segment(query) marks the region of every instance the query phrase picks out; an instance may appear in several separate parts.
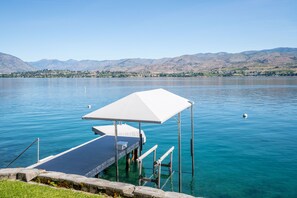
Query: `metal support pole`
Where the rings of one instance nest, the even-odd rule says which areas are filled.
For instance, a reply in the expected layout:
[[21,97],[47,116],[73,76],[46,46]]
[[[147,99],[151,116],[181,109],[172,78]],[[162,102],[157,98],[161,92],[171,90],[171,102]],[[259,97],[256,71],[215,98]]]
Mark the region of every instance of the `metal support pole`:
[[191,142],[191,148],[192,164],[192,176],[194,176],[195,172],[194,156],[194,120],[193,107],[194,103],[192,101],[191,103],[191,131],[192,135]]
[[182,170],[181,155],[181,113],[178,113],[178,148],[179,152],[178,150],[179,154],[178,152],[179,160],[179,192],[182,192]]
[[161,177],[161,164],[162,163],[158,164],[158,187],[160,190],[161,185],[160,187]]
[[130,169],[130,153],[126,154],[126,171],[127,173]]
[[143,185],[142,184],[142,161],[139,161],[138,166],[139,164],[139,186]]
[[156,150],[154,150],[153,161],[153,174],[155,177],[155,166],[154,165],[156,161]]
[[119,181],[119,177],[118,162],[118,157],[117,142],[118,142],[117,139],[117,134],[118,136],[117,129],[117,121],[114,121],[115,133],[115,157],[116,171],[116,181]]
[[139,122],[139,132],[140,144],[139,157],[141,155],[142,149],[142,140],[141,127],[141,122]]
[[40,140],[41,139],[37,138],[37,164],[39,162],[40,156],[39,158],[40,154],[40,143],[39,145]]
[[173,152],[171,152],[170,157],[170,168],[169,166],[170,176],[172,174],[172,170],[173,158]]
[[133,150],[133,155],[132,159],[133,161],[137,160],[138,156],[138,149],[137,148]]

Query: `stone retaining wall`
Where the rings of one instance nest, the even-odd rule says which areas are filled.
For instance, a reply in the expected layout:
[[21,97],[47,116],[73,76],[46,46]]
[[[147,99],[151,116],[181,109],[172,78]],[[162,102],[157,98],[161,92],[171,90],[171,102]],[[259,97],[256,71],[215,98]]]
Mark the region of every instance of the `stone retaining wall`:
[[37,183],[41,183],[49,185],[56,187],[71,188],[77,190],[93,193],[104,193],[115,197],[119,196],[124,197],[147,198],[190,198],[194,196],[191,196],[186,194],[174,192],[166,192],[162,190],[154,188],[142,186],[137,186],[130,184],[118,182],[114,182],[102,179],[94,178],[90,178],[78,175],[61,173],[62,172],[55,172],[36,169],[18,168],[8,168],[4,169],[0,169],[0,179],[10,179],[19,180],[27,182],[32,181]]

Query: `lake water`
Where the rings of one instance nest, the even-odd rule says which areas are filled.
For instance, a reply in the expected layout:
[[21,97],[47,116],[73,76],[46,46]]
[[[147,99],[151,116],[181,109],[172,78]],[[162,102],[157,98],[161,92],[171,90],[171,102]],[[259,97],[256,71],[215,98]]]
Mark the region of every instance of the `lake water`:
[[[182,122],[183,174],[183,192],[198,196],[227,198],[232,197],[297,197],[297,78],[289,77],[246,77],[242,78],[149,78],[137,79],[133,78],[121,79],[0,79],[0,167],[4,167],[38,136],[41,140],[41,158],[58,153],[85,142],[96,137],[91,130],[92,125],[109,124],[111,122],[81,120],[83,115],[136,91],[163,88],[189,99],[195,101],[195,136],[196,174],[193,179],[190,174],[191,162],[189,141],[190,133],[190,110],[182,112]],[[162,125],[150,124],[142,124],[147,137],[147,142],[144,147],[144,151],[156,144],[159,144],[158,157],[173,145],[177,148],[177,124],[174,118]],[[12,167],[25,166],[35,163],[36,158],[36,147],[35,145],[18,160],[14,163]],[[122,164],[120,180],[137,183],[135,165],[128,177],[124,173]],[[165,190],[178,190],[177,172],[171,181],[166,185]],[[114,167],[110,167],[102,177],[114,180]],[[151,163],[150,159],[145,164],[145,173],[150,174]],[[177,149],[174,153],[174,170],[177,170]],[[242,113],[248,113],[248,119],[242,119]],[[88,104],[92,104],[92,109],[87,108]]]

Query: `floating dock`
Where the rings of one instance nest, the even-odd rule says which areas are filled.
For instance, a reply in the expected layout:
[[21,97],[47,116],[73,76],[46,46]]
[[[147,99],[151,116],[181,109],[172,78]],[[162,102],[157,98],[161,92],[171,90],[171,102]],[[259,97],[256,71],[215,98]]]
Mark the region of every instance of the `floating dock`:
[[[54,171],[66,173],[71,174],[75,174],[82,175],[88,177],[94,177],[108,167],[115,163],[115,136],[105,135],[68,150],[55,156],[48,157],[42,160],[38,163],[29,167],[32,168],[44,169],[48,171]],[[123,141],[128,143],[126,150],[118,150],[118,159],[120,159],[139,147],[140,143],[140,138],[134,137],[118,137],[118,141]]]
[[[119,124],[117,127],[118,137],[138,137],[140,136],[139,131],[140,130],[143,144],[147,143],[146,142],[146,136],[144,132],[144,131],[139,129],[126,124]],[[97,135],[109,135],[113,136],[115,135],[114,126],[112,125],[107,125],[103,126],[94,126],[92,127],[92,131]]]

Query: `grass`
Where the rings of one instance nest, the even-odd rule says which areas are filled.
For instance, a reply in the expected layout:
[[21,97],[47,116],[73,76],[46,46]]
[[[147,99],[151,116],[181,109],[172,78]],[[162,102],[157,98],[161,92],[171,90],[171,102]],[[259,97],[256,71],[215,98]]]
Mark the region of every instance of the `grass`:
[[81,192],[67,189],[60,189],[42,185],[26,183],[25,182],[8,180],[0,180],[0,197],[3,198],[19,197],[30,198],[50,198],[48,197],[55,198],[105,198],[108,196],[102,195],[98,195]]

